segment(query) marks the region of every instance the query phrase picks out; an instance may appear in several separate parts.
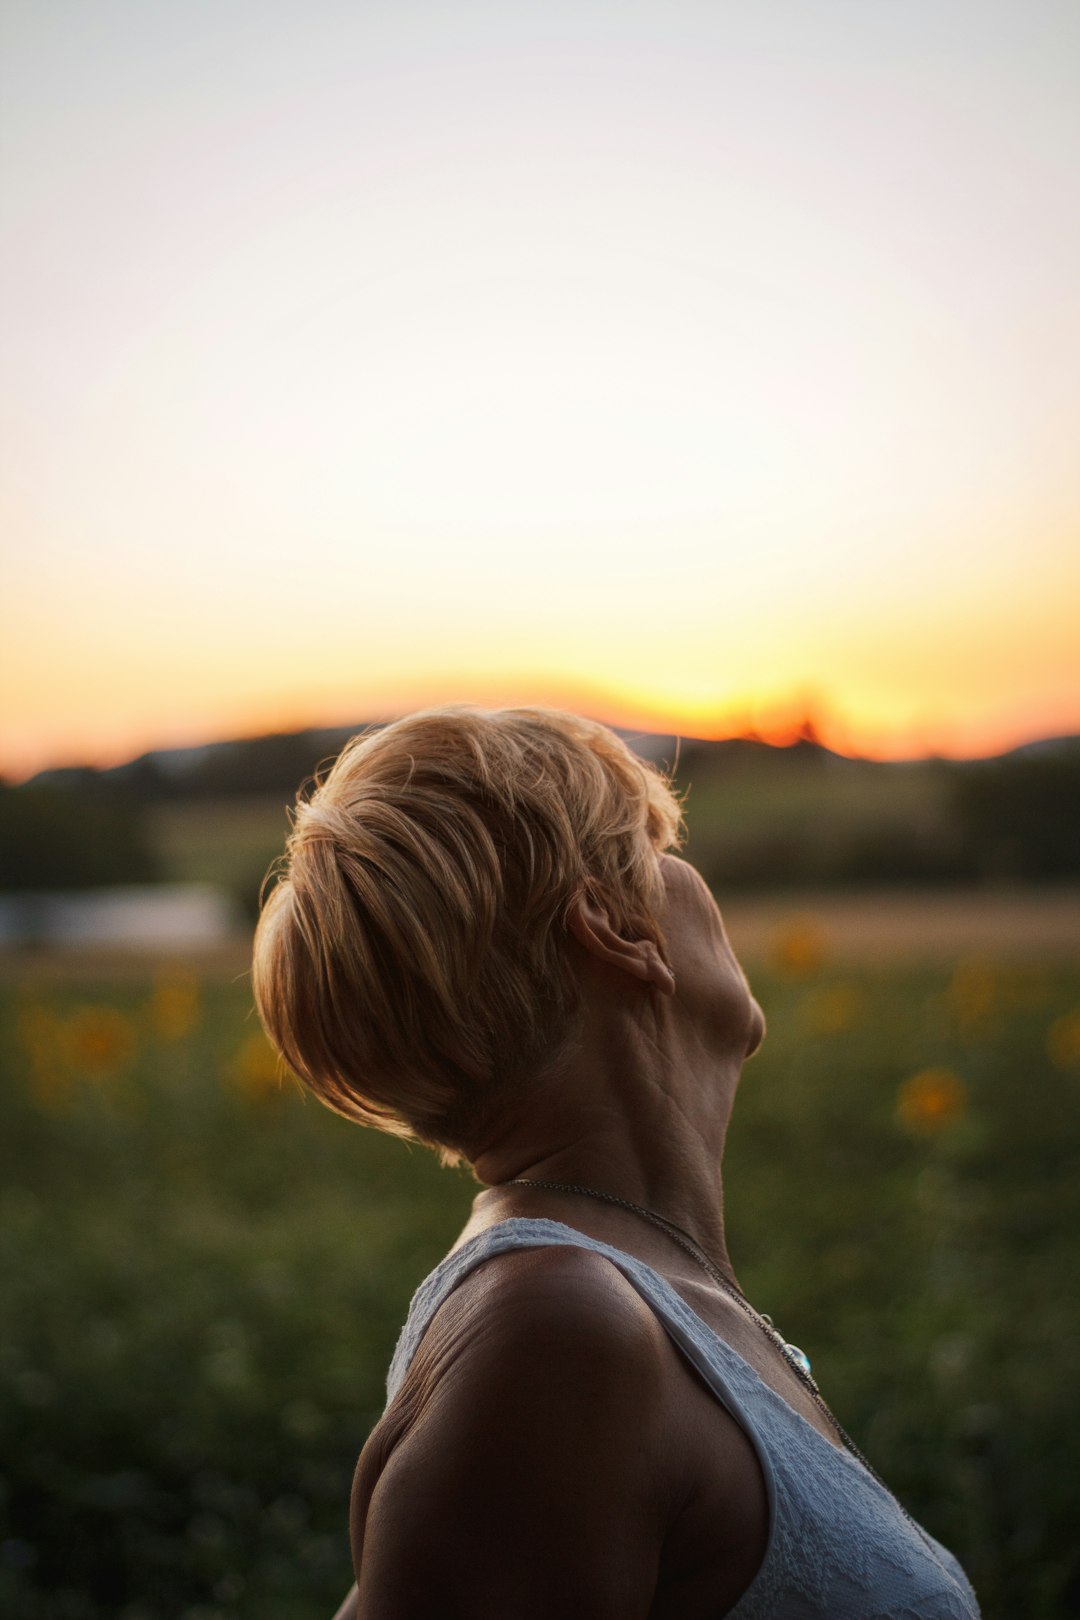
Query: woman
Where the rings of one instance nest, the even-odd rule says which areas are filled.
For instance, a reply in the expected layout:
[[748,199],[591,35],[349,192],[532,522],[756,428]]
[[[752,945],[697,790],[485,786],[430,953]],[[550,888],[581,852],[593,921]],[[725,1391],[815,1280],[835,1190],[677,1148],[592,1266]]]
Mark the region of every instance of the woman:
[[762,1040],[764,1024],[703,879],[674,855],[682,819],[668,784],[603,727],[553,711],[450,709],[419,714],[353,741],[296,817],[284,875],[267,900],[256,939],[254,977],[260,1016],[286,1061],[327,1104],[352,1118],[432,1144],[448,1162],[467,1160],[483,1188],[457,1244],[417,1292],[389,1376],[390,1400],[358,1461],[350,1521],[357,1583],[339,1614],[366,1620],[717,1620],[718,1616],[972,1618],[979,1609],[958,1563],[909,1518],[843,1436],[817,1391],[805,1361],[740,1294],[726,1251],[720,1163],[740,1069]]

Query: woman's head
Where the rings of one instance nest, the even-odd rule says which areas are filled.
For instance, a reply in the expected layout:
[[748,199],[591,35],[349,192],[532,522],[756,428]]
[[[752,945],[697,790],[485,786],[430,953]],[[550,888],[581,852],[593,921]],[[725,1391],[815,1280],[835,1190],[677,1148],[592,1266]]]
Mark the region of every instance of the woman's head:
[[573,1037],[578,1002],[567,944],[566,916],[582,895],[602,906],[616,928],[663,943],[656,917],[664,896],[657,857],[681,838],[681,813],[668,782],[604,727],[569,714],[541,709],[485,710],[459,707],[422,712],[352,740],[310,797],[299,801],[280,879],[268,895],[255,937],[254,990],[263,1024],[288,1063],[329,1106],[352,1118],[435,1144],[451,1159],[466,1152],[511,1086],[537,1077],[555,1065]]

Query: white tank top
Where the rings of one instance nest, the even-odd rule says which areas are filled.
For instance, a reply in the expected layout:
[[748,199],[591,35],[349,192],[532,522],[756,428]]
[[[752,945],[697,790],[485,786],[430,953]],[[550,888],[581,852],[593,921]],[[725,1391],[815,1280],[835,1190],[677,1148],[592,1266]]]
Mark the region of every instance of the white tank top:
[[436,1310],[471,1269],[508,1250],[564,1245],[587,1249],[608,1258],[649,1305],[677,1347],[747,1434],[760,1460],[768,1495],[769,1529],[766,1553],[754,1579],[726,1620],[979,1620],[976,1597],[956,1558],[905,1515],[894,1497],[848,1452],[835,1447],[760,1378],[752,1368],[698,1316],[659,1274],[634,1257],[555,1221],[518,1218],[499,1223],[451,1254],[429,1275],[415,1294],[390,1367],[388,1389],[391,1401]]

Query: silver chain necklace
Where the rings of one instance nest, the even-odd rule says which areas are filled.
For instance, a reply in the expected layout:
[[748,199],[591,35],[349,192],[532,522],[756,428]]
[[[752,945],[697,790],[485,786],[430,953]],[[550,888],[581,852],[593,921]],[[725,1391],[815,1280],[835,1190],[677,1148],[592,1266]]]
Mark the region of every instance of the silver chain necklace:
[[[811,1373],[809,1360],[801,1350],[785,1341],[768,1316],[758,1312],[685,1229],[663,1216],[630,1200],[583,1185],[528,1178],[512,1178],[499,1186],[515,1186],[582,1195],[625,1209],[641,1217],[671,1238],[767,1336],[784,1357],[827,1422],[839,1436],[844,1445],[883,1489],[888,1488],[853,1440],[835,1418],[822,1397]],[[898,1501],[901,1512],[924,1535],[926,1535]]]

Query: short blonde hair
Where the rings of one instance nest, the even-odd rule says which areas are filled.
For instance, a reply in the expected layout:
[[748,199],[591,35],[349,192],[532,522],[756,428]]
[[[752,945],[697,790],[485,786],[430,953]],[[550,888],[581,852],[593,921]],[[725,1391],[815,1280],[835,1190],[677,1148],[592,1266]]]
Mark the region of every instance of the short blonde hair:
[[669,782],[602,724],[539,707],[489,711],[462,706],[421,712],[353,739],[309,797],[298,801],[279,879],[267,896],[256,932],[253,971],[255,998],[266,1031],[288,1064],[327,1105],[350,1118],[437,1146],[448,1163],[466,1155],[509,1085],[552,1069],[573,1041],[578,1001],[566,949],[568,911],[583,892],[604,906],[616,928],[664,944],[655,911],[662,892],[658,854],[681,840],[682,814]]

